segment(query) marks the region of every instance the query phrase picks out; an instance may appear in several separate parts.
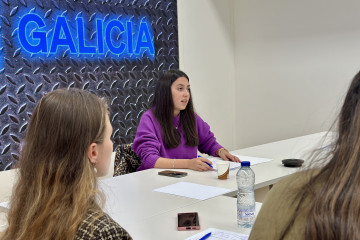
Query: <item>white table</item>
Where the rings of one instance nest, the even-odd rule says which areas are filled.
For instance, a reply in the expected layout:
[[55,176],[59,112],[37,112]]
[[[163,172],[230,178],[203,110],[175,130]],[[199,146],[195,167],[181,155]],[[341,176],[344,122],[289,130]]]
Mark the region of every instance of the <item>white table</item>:
[[[228,197],[218,197],[204,201],[155,192],[152,190],[182,181],[195,183],[230,189],[234,193],[237,189],[237,185],[235,179],[236,170],[230,171],[229,179],[225,180],[218,180],[216,173],[212,171],[206,172],[200,172],[189,170],[179,170],[188,172],[188,176],[179,179],[163,176],[156,174],[162,169],[150,169],[148,170],[134,173],[113,178],[103,179],[99,183],[106,197],[105,211],[109,213],[117,222],[128,230],[135,239],[149,239],[140,237],[145,233],[152,234],[161,233],[161,231],[171,231],[167,234],[175,234],[181,238],[183,234],[187,236],[192,236],[186,233],[177,233],[175,224],[169,215],[179,212],[187,211],[191,209],[201,212],[200,217],[203,230],[209,227],[218,228],[231,231],[232,227],[236,222],[236,199]],[[276,183],[280,179],[297,171],[298,169],[284,167],[280,161],[285,158],[300,158],[307,159],[306,155],[313,149],[320,146],[318,144],[324,133],[314,134],[271,143],[249,148],[234,151],[234,153],[243,155],[259,157],[272,158],[272,161],[258,165],[252,167],[256,175],[255,186],[256,189]],[[212,208],[223,203],[231,208],[225,211],[231,212],[234,216],[225,219],[222,215],[218,215],[221,221],[214,220]],[[169,228],[164,230],[162,226],[157,221],[167,223]],[[3,201],[8,199],[10,191],[6,191],[5,199],[0,197]],[[7,173],[1,176],[7,176]],[[230,225],[229,229],[225,227]],[[224,203],[232,201],[227,204]],[[224,225],[221,224],[225,221]]]
[[331,141],[334,135],[330,133],[331,134],[326,135],[326,131],[314,134],[308,135],[289,139],[270,143],[234,151],[232,153],[250,156],[270,158],[274,161],[252,166],[252,168],[256,175],[255,185],[255,189],[274,184],[281,179],[295,172],[302,170],[302,168],[291,168],[283,166],[281,160],[291,158],[297,158],[305,160],[304,167],[311,161],[311,155],[315,149],[326,147]]
[[170,184],[178,182],[178,179],[164,176],[159,176],[157,173],[159,169],[155,170],[137,172],[133,174],[129,174],[107,179],[103,179],[99,184],[106,197],[106,202],[104,210],[109,213],[111,217],[122,225],[124,222],[134,220],[140,220],[146,218],[184,206],[193,204],[199,201],[199,200],[166,194],[153,191],[153,189],[159,188]]
[[[221,196],[198,202],[191,205],[185,206],[138,221],[129,221],[123,224],[123,226],[131,235],[135,239],[173,239],[173,240],[186,238],[194,235],[209,228],[217,228],[223,230],[241,233],[245,234],[249,234],[250,230],[245,230],[237,228],[237,208],[236,203],[238,199],[224,196]],[[178,231],[176,226],[177,220],[177,214],[183,212],[198,212],[201,230],[182,231]],[[261,207],[262,203],[256,203],[256,214],[258,213]]]
[[[110,179],[106,179],[102,181],[107,198],[106,211],[117,221],[131,233],[135,239],[157,239],[156,236],[166,236],[172,239],[182,239],[193,234],[186,232],[178,232],[176,229],[176,213],[190,211],[201,211],[200,218],[202,222],[203,230],[210,227],[219,228],[225,230],[236,231],[236,199],[222,196],[203,201],[176,196],[155,192],[152,190],[182,181],[227,188],[236,193],[237,187],[235,177],[237,170],[230,171],[230,177],[226,180],[218,180],[216,172],[212,171],[205,172],[201,172],[185,169],[179,171],[186,171],[188,176],[181,178],[174,178],[157,175],[163,169],[150,169],[148,170],[134,173]],[[301,158],[306,160],[314,148],[320,147],[319,142],[325,133],[319,133],[310,135],[262,145],[254,147],[233,151],[237,154],[260,157],[270,158],[274,159],[269,162],[257,165],[252,167],[256,175],[255,188],[259,188],[276,183],[280,179],[298,171],[298,168],[287,168],[282,165],[281,160],[285,158]],[[218,205],[224,205],[228,213],[222,216],[219,211],[216,215],[213,211]],[[218,221],[214,216],[221,218]]]
[[[300,168],[291,168],[283,166],[281,160],[288,158],[297,158],[304,159],[306,164],[309,160],[309,156],[314,149],[327,145],[331,137],[330,135],[324,143],[320,142],[326,132],[313,134],[284,140],[270,143],[248,148],[232,151],[232,153],[241,155],[273,159],[272,161],[252,166],[251,167],[255,173],[255,189],[257,189],[274,184],[281,179],[302,169]],[[225,188],[232,190],[232,194],[237,191],[236,174],[238,170],[231,170],[229,174],[229,178],[225,180],[218,180],[216,171],[201,172],[185,169],[177,169],[180,171],[184,171],[188,173],[188,176],[181,178],[181,181],[189,182]],[[153,172],[154,177],[160,169],[150,169],[149,172]],[[166,181],[175,182],[168,180],[163,180]]]

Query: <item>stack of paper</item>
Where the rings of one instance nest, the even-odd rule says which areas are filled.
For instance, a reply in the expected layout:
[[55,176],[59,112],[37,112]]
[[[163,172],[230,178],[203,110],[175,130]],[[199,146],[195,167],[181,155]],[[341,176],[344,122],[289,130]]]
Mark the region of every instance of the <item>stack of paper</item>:
[[0,207],[7,208],[11,207],[10,206],[9,202],[0,202]]
[[[249,161],[251,166],[262,163],[271,161],[273,159],[263,158],[253,157],[238,155],[233,155],[236,156],[242,161]],[[213,167],[215,171],[216,169],[216,162],[220,161],[224,161],[222,159],[218,157],[214,157],[210,156],[208,159],[213,162]],[[231,162],[230,163],[230,170],[236,169],[241,167],[241,163]]]
[[209,236],[207,239],[208,240],[247,240],[249,236],[244,234],[233,232],[222,230],[217,229],[213,228],[209,228],[193,236],[186,239],[187,240],[198,240],[210,232],[211,232],[210,238]]

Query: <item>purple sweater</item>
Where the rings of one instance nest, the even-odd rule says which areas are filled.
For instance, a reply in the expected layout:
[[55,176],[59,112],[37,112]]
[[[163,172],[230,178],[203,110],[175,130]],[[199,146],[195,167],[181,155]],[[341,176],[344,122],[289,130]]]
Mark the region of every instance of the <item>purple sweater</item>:
[[[197,157],[197,150],[204,153],[214,156],[217,149],[223,147],[217,143],[213,133],[210,130],[210,126],[205,122],[195,113],[196,128],[199,139],[199,146],[191,147],[186,145],[186,140],[181,125],[178,129],[181,136],[181,143],[175,148],[166,148],[165,145],[161,127],[151,110],[147,110],[142,116],[139,123],[133,145],[132,147],[136,154],[142,159],[142,163],[137,170],[138,171],[146,169],[153,168],[158,158],[163,157],[163,158],[180,159],[191,159]],[[176,117],[174,117],[174,126],[179,126],[180,114]]]

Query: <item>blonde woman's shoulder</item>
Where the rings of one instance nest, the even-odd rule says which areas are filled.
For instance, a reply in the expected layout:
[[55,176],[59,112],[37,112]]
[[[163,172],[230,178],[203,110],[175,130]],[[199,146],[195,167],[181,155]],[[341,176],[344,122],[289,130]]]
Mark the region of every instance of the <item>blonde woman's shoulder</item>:
[[75,240],[88,240],[92,239],[107,240],[116,240],[121,239],[128,240],[132,240],[132,239],[128,232],[112,219],[111,217],[104,213],[93,212],[89,212],[87,216],[80,226],[77,233]]

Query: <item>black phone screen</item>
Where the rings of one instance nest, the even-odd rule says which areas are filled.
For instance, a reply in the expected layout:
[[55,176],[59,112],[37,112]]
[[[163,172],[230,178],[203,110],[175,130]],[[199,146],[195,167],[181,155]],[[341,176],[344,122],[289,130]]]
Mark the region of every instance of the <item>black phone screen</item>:
[[189,213],[179,213],[178,216],[178,227],[184,227],[195,226],[199,226],[198,212],[191,212]]

